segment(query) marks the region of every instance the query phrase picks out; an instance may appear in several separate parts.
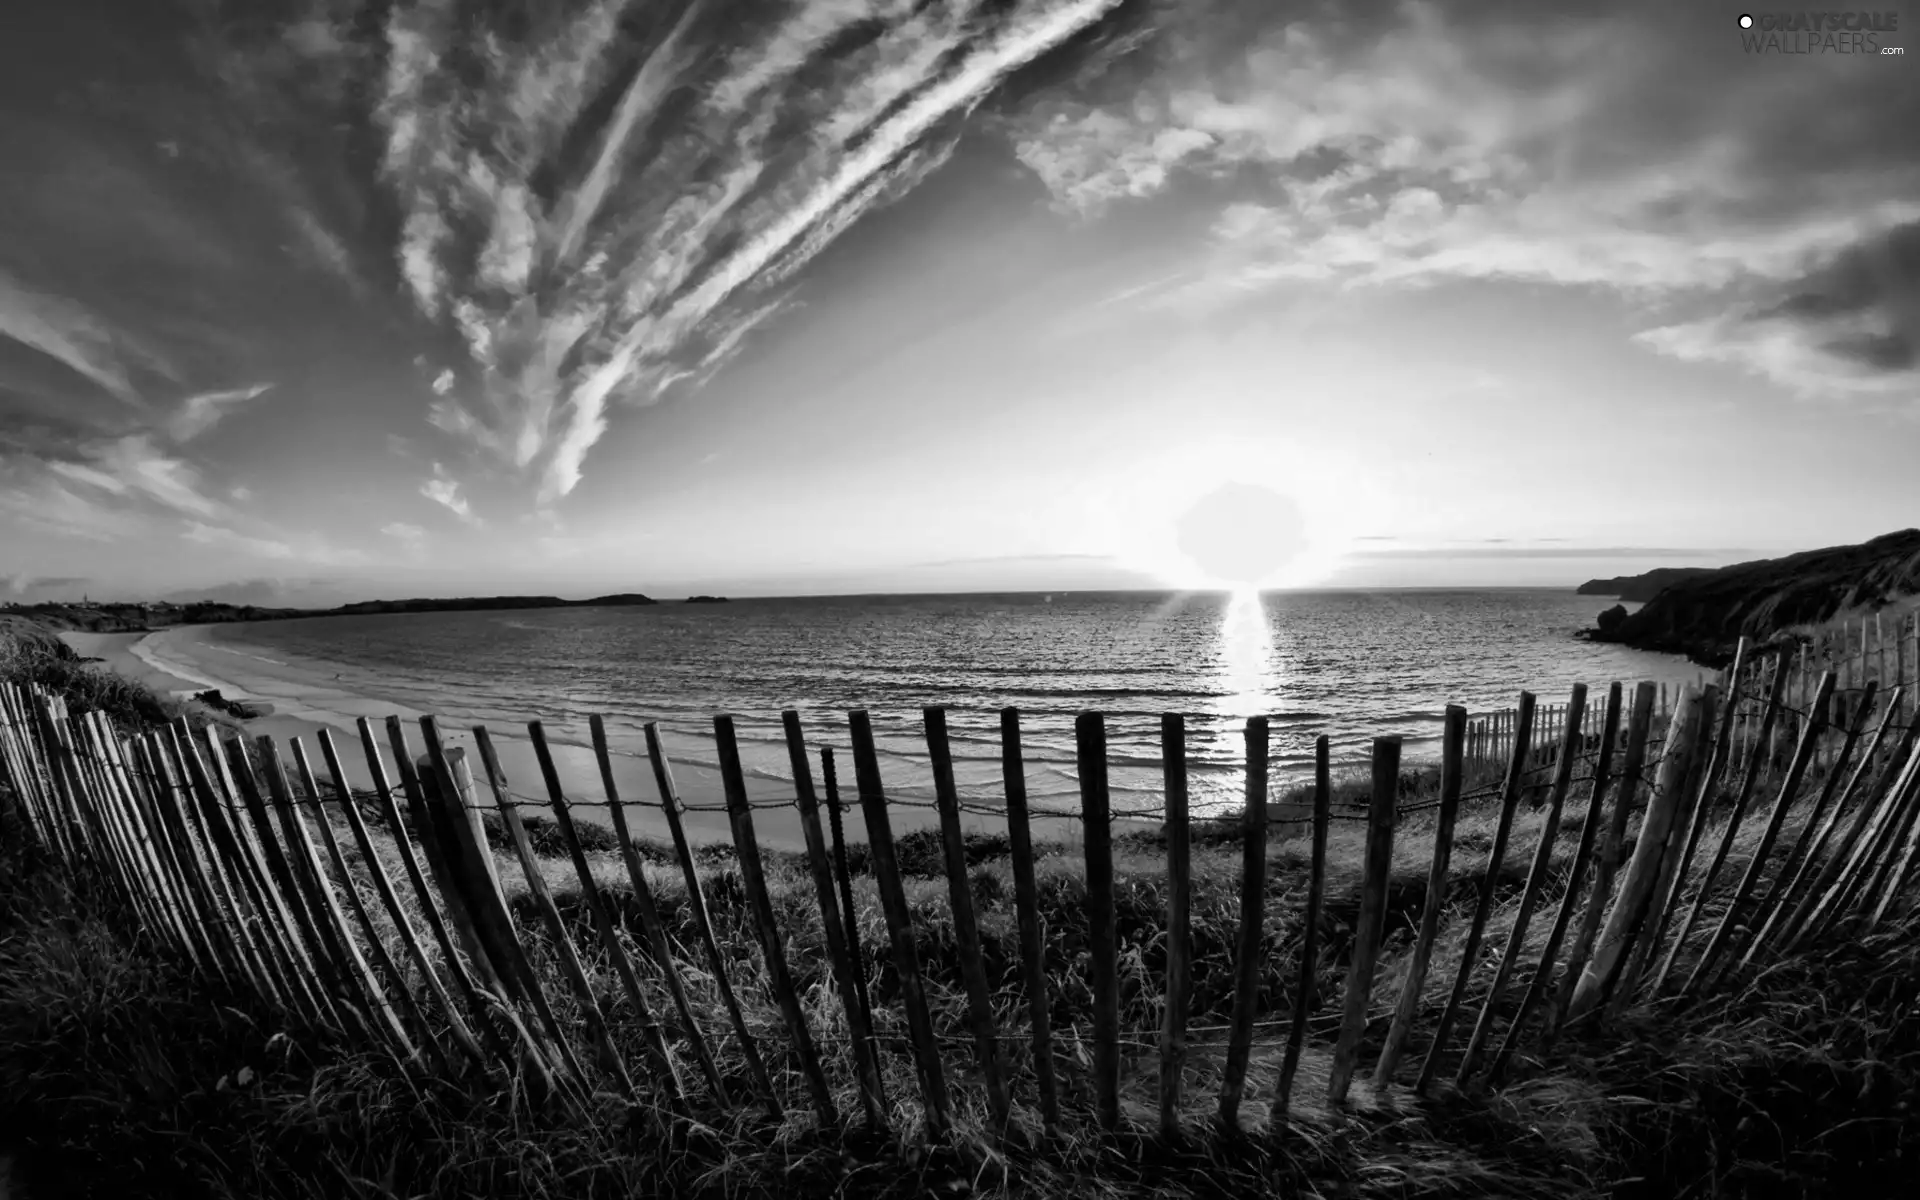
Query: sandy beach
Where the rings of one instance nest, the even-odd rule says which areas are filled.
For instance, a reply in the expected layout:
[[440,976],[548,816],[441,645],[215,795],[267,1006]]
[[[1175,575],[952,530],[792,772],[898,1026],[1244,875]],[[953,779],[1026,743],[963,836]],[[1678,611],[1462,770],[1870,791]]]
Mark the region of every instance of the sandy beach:
[[[401,717],[414,756],[424,753],[418,721],[427,712],[345,691],[325,664],[265,658],[226,647],[210,636],[211,626],[177,626],[147,633],[93,634],[68,632],[61,635],[80,655],[102,659],[102,665],[167,694],[182,696],[217,687],[225,697],[268,709],[268,714],[244,723],[252,737],[271,736],[291,762],[289,743],[298,738],[324,780],[325,766],[317,744],[323,731],[332,738],[352,787],[370,787],[372,778],[355,722],[364,718],[374,727],[380,757],[390,781],[396,777],[384,723],[390,715]],[[672,778],[686,811],[683,822],[691,840],[701,843],[732,840],[720,773],[702,765],[674,763]],[[650,764],[643,758],[616,753],[612,757],[614,781],[635,834],[664,842],[670,836]],[[611,826],[597,758],[589,747],[550,741],[555,768],[576,818]],[[758,841],[766,846],[797,851],[805,844],[790,784],[756,778],[747,781]],[[544,807],[550,804],[533,744],[522,728],[488,728],[511,794],[523,803]],[[441,735],[449,747],[463,747],[475,774],[479,801],[493,803],[470,728],[441,720]],[[890,805],[890,825],[896,835],[937,825],[937,815],[928,807]],[[1035,817],[1035,838],[1078,842],[1077,821]],[[866,827],[851,794],[851,780],[843,777],[844,827],[849,841],[865,841]],[[1004,832],[1005,821],[965,812],[962,825],[969,830]],[[851,776],[851,764],[842,764],[843,776]]]

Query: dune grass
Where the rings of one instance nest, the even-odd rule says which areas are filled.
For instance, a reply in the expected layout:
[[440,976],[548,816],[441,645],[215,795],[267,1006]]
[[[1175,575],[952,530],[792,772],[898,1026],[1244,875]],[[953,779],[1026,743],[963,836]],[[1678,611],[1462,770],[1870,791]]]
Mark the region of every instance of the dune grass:
[[[1330,1196],[1875,1195],[1880,1163],[1909,1161],[1920,1135],[1906,1102],[1920,1082],[1919,927],[1910,917],[1858,944],[1838,938],[1707,1004],[1676,1012],[1636,1007],[1610,1029],[1573,1031],[1544,1062],[1522,1055],[1500,1091],[1414,1103],[1398,1091],[1377,1097],[1366,1079],[1406,974],[1412,928],[1424,900],[1433,816],[1416,812],[1398,829],[1389,923],[1351,1110],[1336,1115],[1320,1103],[1358,900],[1362,825],[1335,822],[1311,1036],[1284,1138],[1262,1134],[1287,1015],[1297,970],[1308,852],[1304,838],[1278,838],[1270,845],[1261,1013],[1243,1115],[1250,1137],[1211,1137],[1238,915],[1239,837],[1231,822],[1198,827],[1193,855],[1193,988],[1185,1113],[1194,1136],[1174,1147],[1138,1131],[1114,1139],[1091,1133],[1084,879],[1077,847],[1044,847],[1037,860],[1058,1063],[1069,1117],[1061,1137],[1043,1144],[1034,1110],[1009,861],[999,839],[970,839],[970,875],[1007,1067],[1016,1080],[1016,1137],[994,1138],[963,1023],[965,1001],[937,843],[926,833],[901,838],[907,891],[955,1104],[955,1135],[936,1152],[861,1131],[845,1028],[803,859],[769,852],[766,873],[808,1021],[823,1050],[844,1124],[822,1129],[809,1108],[779,1013],[762,979],[738,871],[724,846],[703,853],[701,887],[751,1031],[776,1076],[789,1116],[777,1125],[747,1102],[679,1126],[607,1094],[589,1120],[535,1111],[522,1096],[440,1086],[416,1095],[389,1059],[337,1037],[286,1028],[251,997],[225,994],[166,959],[94,886],[33,860],[10,825],[0,896],[0,1124],[17,1130],[83,1194],[284,1197],[795,1195],[866,1196],[1316,1194]],[[1125,1110],[1142,1132],[1153,1123],[1164,958],[1165,862],[1154,834],[1115,839]],[[857,862],[854,894],[894,1130],[915,1132],[921,1113],[874,883]],[[1497,810],[1483,803],[1461,813],[1445,920],[1401,1080],[1411,1079],[1461,960],[1467,911],[1484,870]],[[748,1075],[698,951],[682,873],[661,846],[643,846],[646,874],[686,967],[695,1009],[737,1099],[751,1094]],[[563,911],[626,1061],[644,1069],[638,1025],[581,912],[579,883],[548,822],[529,815],[539,870]],[[1485,997],[1541,820],[1522,807],[1455,1049]],[[494,830],[496,865],[550,1001],[565,1024],[581,1017],[532,906],[520,864]],[[610,833],[586,825],[592,875],[637,931],[628,882]],[[668,994],[639,944],[629,943],[653,1011],[672,1014]],[[1578,786],[1559,832],[1556,861],[1565,861],[1586,816]],[[1566,880],[1553,879],[1527,938],[1537,956]],[[1727,892],[1758,832],[1750,821],[1715,891]],[[683,1036],[673,1038],[683,1078],[701,1087]],[[394,842],[376,827],[375,847],[400,879]]]
[[[968,835],[969,875],[1016,1112],[1012,1137],[994,1136],[973,1058],[939,842],[929,830],[901,836],[899,857],[955,1109],[954,1135],[936,1150],[917,1147],[922,1112],[880,906],[861,845],[850,846],[864,976],[881,1045],[890,1138],[861,1130],[848,1038],[803,857],[764,853],[780,933],[843,1120],[824,1129],[813,1114],[760,963],[737,866],[725,845],[700,850],[700,886],[750,1031],[774,1073],[788,1116],[777,1124],[752,1102],[749,1076],[699,949],[684,877],[667,847],[638,847],[734,1106],[710,1105],[662,979],[643,947],[629,882],[611,830],[580,824],[594,880],[620,910],[649,1007],[669,1025],[671,1051],[697,1102],[694,1124],[604,1093],[586,1118],[536,1109],[521,1091],[409,1083],[390,1058],[342,1035],[292,1027],[251,995],[229,993],[170,959],[97,880],[38,858],[0,788],[0,1129],[20,1147],[26,1195],[305,1197],[1190,1195],[1455,1196],[1882,1196],[1920,1144],[1910,1100],[1920,1085],[1920,921],[1909,913],[1863,941],[1838,937],[1694,1007],[1635,1006],[1611,1027],[1574,1029],[1539,1059],[1522,1052],[1502,1089],[1415,1103],[1400,1088],[1376,1095],[1367,1079],[1403,984],[1432,854],[1434,770],[1412,767],[1405,778],[1384,945],[1350,1108],[1325,1108],[1326,1073],[1357,910],[1364,825],[1335,821],[1308,1046],[1284,1135],[1269,1136],[1266,1115],[1299,967],[1309,849],[1302,826],[1276,827],[1270,841],[1257,1034],[1238,1138],[1211,1130],[1231,999],[1241,848],[1237,821],[1200,821],[1193,827],[1193,981],[1184,1109],[1190,1136],[1174,1146],[1153,1138],[1167,889],[1163,834],[1145,830],[1114,838],[1127,1134],[1094,1134],[1088,1080],[1090,1012],[1083,861],[1077,845],[1036,848],[1052,1021],[1067,1120],[1056,1139],[1043,1140],[1035,1111],[1008,846],[1003,836]],[[1446,912],[1400,1081],[1412,1079],[1460,965],[1470,909],[1486,869],[1498,808],[1478,801],[1460,814]],[[527,812],[537,868],[559,905],[626,1062],[645,1071],[639,1026],[582,910],[580,884],[549,819]],[[1456,1053],[1485,999],[1543,818],[1522,804],[1452,1047]],[[560,1021],[577,1029],[582,1017],[496,815],[487,814],[488,838],[524,944]],[[1704,909],[1716,920],[1757,841],[1759,822],[1749,817]],[[1528,931],[1522,964],[1536,960],[1568,880],[1557,868]],[[123,699],[73,672],[47,676],[80,711]],[[1586,818],[1586,787],[1576,783],[1557,836],[1554,863],[1564,864]],[[336,802],[323,804],[357,879],[367,875]],[[1336,810],[1351,813],[1368,785],[1360,773],[1337,780]],[[397,843],[376,820],[374,850],[401,881]],[[379,934],[403,963],[391,924],[363,883]],[[148,720],[135,696],[126,721]],[[409,966],[397,985],[422,989]]]

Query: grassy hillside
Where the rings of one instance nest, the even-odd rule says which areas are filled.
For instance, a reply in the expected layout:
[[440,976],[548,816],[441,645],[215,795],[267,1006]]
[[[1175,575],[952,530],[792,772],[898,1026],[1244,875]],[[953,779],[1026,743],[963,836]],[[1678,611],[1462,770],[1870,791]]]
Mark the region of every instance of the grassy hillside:
[[1920,593],[1920,528],[1891,533],[1858,545],[1831,547],[1778,558],[1738,564],[1669,584],[1638,610],[1607,631],[1591,631],[1588,636],[1645,649],[1684,654],[1710,667],[1726,665],[1741,635],[1763,641],[1792,627],[1822,623],[1845,611],[1877,609],[1900,598]]
[[[790,1108],[779,1126],[751,1105],[704,1125],[674,1129],[608,1095],[592,1122],[540,1116],[517,1102],[445,1088],[415,1094],[387,1060],[343,1039],[287,1031],[251,997],[226,993],[162,958],[103,889],[23,856],[10,814],[0,818],[0,1126],[30,1145],[30,1167],[79,1195],[287,1197],[644,1196],[1014,1196],[1231,1195],[1599,1197],[1898,1196],[1920,1134],[1907,1100],[1920,1086],[1920,926],[1910,922],[1859,945],[1840,942],[1771,971],[1760,984],[1693,1011],[1633,1011],[1615,1028],[1566,1038],[1547,1061],[1522,1057],[1502,1091],[1421,1105],[1376,1099],[1363,1079],[1347,1116],[1320,1107],[1361,874],[1361,824],[1335,822],[1310,1043],[1289,1132],[1276,1154],[1263,1137],[1166,1147],[1143,1137],[997,1141],[973,1083],[961,1088],[954,1143],[932,1154],[848,1130],[817,1129],[762,974],[738,872],[726,847],[705,850],[700,886],[751,1028]],[[1115,839],[1126,1103],[1131,1119],[1151,1125],[1165,953],[1166,864],[1158,837]],[[1209,1119],[1217,1095],[1238,915],[1239,834],[1230,821],[1199,828],[1193,858],[1193,989],[1186,1114],[1196,1130]],[[1078,850],[1046,845],[1037,855],[1053,1022],[1075,1128],[1089,1125],[1083,1066],[1090,1015],[1084,873]],[[1262,1125],[1297,970],[1308,847],[1279,829],[1269,851],[1262,1012],[1243,1117]],[[766,855],[781,937],[845,1114],[857,1114],[844,1018],[831,980],[811,881],[796,855]],[[971,1079],[964,992],[937,845],[919,834],[902,840],[901,859],[931,1003],[954,1081]],[[1003,840],[971,838],[968,860],[1004,1051],[1023,1107],[1032,1101],[1009,858]],[[856,855],[855,904],[894,1126],[916,1124],[917,1090],[875,886]],[[1361,1061],[1370,1068],[1403,980],[1431,853],[1432,815],[1417,813],[1397,830],[1390,920]],[[579,882],[545,822],[530,812],[537,871],[557,899],[626,1060],[644,1064],[636,1020],[582,910]],[[1450,905],[1416,1028],[1430,1029],[1461,960],[1464,910],[1485,869],[1495,814],[1477,805],[1458,824]],[[489,836],[519,927],[562,1023],[584,1018],[532,905],[524,871],[495,824]],[[643,871],[687,963],[699,961],[685,880],[663,847],[642,844]],[[1482,958],[1505,944],[1540,818],[1522,809]],[[751,1091],[711,977],[692,971],[689,991],[735,1096]],[[625,868],[604,830],[589,843],[592,876],[637,930]],[[658,975],[632,946],[653,1011],[674,1011]],[[1556,841],[1563,861],[1587,815],[1577,793]],[[373,850],[399,878],[398,847],[376,821]],[[1758,829],[1748,827],[1722,879],[1738,878]],[[1469,1025],[1490,982],[1484,969],[1467,995]],[[672,1048],[686,1079],[699,1079],[684,1039]],[[1526,942],[1537,954],[1550,918],[1537,915]],[[1551,913],[1567,883],[1553,880],[1540,913]],[[354,844],[339,811],[328,813],[344,846]],[[1415,1071],[1426,1048],[1416,1036],[1404,1073]]]

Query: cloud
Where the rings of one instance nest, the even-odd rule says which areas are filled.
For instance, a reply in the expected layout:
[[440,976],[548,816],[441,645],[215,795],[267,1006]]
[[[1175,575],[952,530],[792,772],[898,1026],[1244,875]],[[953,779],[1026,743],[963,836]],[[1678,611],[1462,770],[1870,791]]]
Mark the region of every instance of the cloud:
[[1649,329],[1636,338],[1654,350],[1690,361],[1729,364],[1769,378],[1810,399],[1920,399],[1920,221],[1852,246],[1820,269],[1775,289],[1771,297],[1713,317]]
[[133,345],[130,338],[75,301],[31,288],[0,268],[0,335],[48,356],[130,406],[139,407],[143,403],[132,381],[133,368],[128,358],[151,362],[152,354]]
[[0,580],[0,589],[16,597],[25,596],[29,594],[69,590],[82,587],[91,581],[88,577],[61,576],[55,577],[36,577],[20,574]]
[[[379,6],[316,0],[273,32],[251,23],[221,30],[205,48],[237,99],[282,118],[294,105],[333,113],[342,128],[370,128],[378,143],[378,207],[397,211],[387,251],[401,291],[416,311],[464,348],[465,361],[432,377],[429,423],[507,468],[544,506],[569,494],[617,411],[699,387],[740,351],[746,333],[783,310],[782,298],[808,263],[867,212],[891,201],[946,161],[956,125],[1010,73],[1055,49],[1114,10],[1123,0],[963,0],[934,6],[899,0],[790,0],[786,4],[726,5],[698,0],[638,9],[626,0],[589,0],[565,10],[515,11],[511,22],[422,0]],[[293,170],[275,183],[314,254],[346,268],[343,238],[320,226],[327,212]]]
[[205,545],[226,547],[259,557],[282,560],[296,557],[295,548],[283,541],[244,534],[226,527],[214,526],[199,522],[188,522],[182,535],[186,540]]
[[1729,561],[1731,557],[1752,553],[1746,549],[1618,546],[1608,547],[1528,546],[1469,544],[1457,546],[1428,546],[1356,550],[1349,552],[1348,557],[1358,559],[1549,559],[1562,560],[1631,558],[1650,559],[1680,559],[1711,562]]
[[157,450],[147,435],[135,435],[81,446],[78,459],[48,462],[47,469],[66,480],[117,497],[140,502],[194,517],[219,518],[225,505],[206,494],[198,469],[184,460]]
[[477,526],[481,521],[474,515],[468,501],[462,493],[461,485],[447,474],[442,464],[435,462],[433,466],[433,477],[421,485],[420,494],[447,508],[462,520]]
[[260,384],[249,387],[213,392],[204,392],[188,397],[169,420],[166,427],[169,435],[175,442],[185,442],[201,435],[214,426],[229,409],[256,398],[270,390],[273,384]]
[[[1417,285],[1452,279],[1503,279],[1606,289],[1636,301],[1692,309],[1689,321],[1648,338],[1648,345],[1694,358],[1752,358],[1757,342],[1775,342],[1768,361],[1856,380],[1903,368],[1911,338],[1887,329],[1886,313],[1851,312],[1830,331],[1808,333],[1805,318],[1745,319],[1754,298],[1836,270],[1920,218],[1920,156],[1885,140],[1886,115],[1920,104],[1913,77],[1850,58],[1810,58],[1789,75],[1753,69],[1722,13],[1634,3],[1587,11],[1419,2],[1315,14],[1276,6],[1263,21],[1247,6],[1197,0],[1159,8],[1161,28],[1131,67],[1078,92],[1041,99],[1013,127],[1014,149],[1063,211],[1088,220],[1125,203],[1213,204],[1211,229],[1194,254],[1201,279],[1176,288],[1147,288],[1139,303],[1209,308],[1239,303],[1250,291],[1301,282],[1340,287]],[[1789,352],[1785,335],[1812,336],[1820,354]]]
[[411,547],[418,545],[425,538],[425,531],[418,525],[400,522],[393,522],[382,527],[380,532],[385,535]]

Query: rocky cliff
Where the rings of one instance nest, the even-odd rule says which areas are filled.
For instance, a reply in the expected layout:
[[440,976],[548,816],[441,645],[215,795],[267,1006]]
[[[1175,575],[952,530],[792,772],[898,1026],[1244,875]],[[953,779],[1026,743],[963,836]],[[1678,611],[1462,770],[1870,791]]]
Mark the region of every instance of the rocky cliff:
[[1830,547],[1777,558],[1737,564],[1676,581],[1659,590],[1640,610],[1585,634],[1589,639],[1681,654],[1712,668],[1727,664],[1741,635],[1763,640],[1794,626],[1823,622],[1842,612],[1876,609],[1897,598],[1920,593],[1920,528],[1883,535],[1862,544]]

